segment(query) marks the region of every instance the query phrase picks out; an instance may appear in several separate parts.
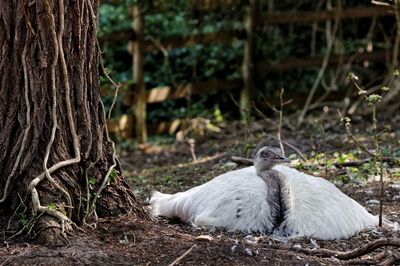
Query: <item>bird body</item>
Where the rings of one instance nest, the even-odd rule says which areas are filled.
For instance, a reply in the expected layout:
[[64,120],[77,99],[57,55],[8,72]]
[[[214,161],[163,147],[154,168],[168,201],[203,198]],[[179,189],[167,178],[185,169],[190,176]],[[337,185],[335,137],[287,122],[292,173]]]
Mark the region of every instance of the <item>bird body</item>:
[[[364,229],[378,224],[378,218],[372,215],[358,203],[343,193],[331,183],[323,178],[311,176],[286,166],[276,165],[269,169],[261,169],[256,160],[256,167],[252,166],[225,173],[201,185],[186,191],[171,195],[154,192],[150,202],[154,216],[177,217],[184,222],[200,226],[218,227],[248,233],[256,232],[286,237],[313,237],[321,239],[333,239],[348,238]],[[277,213],[284,211],[282,215],[278,217]]]

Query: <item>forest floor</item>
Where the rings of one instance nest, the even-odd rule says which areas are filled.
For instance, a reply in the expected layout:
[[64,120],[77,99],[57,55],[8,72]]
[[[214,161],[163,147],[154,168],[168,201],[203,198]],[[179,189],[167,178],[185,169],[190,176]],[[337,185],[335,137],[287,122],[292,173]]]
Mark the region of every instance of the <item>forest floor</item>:
[[[100,219],[96,229],[85,228],[84,231],[76,231],[70,236],[68,245],[55,247],[37,245],[34,241],[18,240],[3,243],[0,247],[0,266],[9,265],[168,265],[184,254],[179,264],[184,265],[310,265],[367,264],[385,261],[390,264],[398,254],[394,248],[381,248],[365,256],[349,261],[342,261],[332,257],[324,258],[293,250],[293,247],[317,250],[325,248],[335,251],[350,251],[380,238],[398,238],[400,233],[392,230],[378,228],[361,232],[352,238],[344,240],[324,241],[313,239],[300,239],[284,241],[266,236],[253,235],[191,227],[174,220],[159,219],[151,221],[139,221],[130,214],[117,218]],[[125,143],[119,153],[126,177],[140,200],[146,208],[151,191],[156,190],[168,193],[175,193],[203,183],[220,174],[244,166],[231,161],[231,155],[249,157],[255,143],[266,139],[276,146],[276,130],[264,130],[272,127],[264,120],[245,126],[239,123],[232,123],[220,128],[221,132],[206,132],[204,136],[197,136],[192,154],[188,142],[159,138],[141,149],[131,148]],[[345,193],[356,200],[374,214],[379,214],[379,183],[371,172],[371,164],[366,164],[355,167],[334,167],[332,163],[358,160],[367,157],[360,153],[339,122],[335,121],[324,125],[324,131],[317,125],[304,127],[301,131],[294,132],[284,128],[282,133],[283,139],[300,150],[308,158],[308,163],[300,163],[294,150],[287,147],[286,151],[303,171],[324,177],[333,182]],[[391,120],[392,127],[389,133],[385,134],[383,141],[386,152],[392,156],[393,161],[385,166],[391,174],[385,182],[384,213],[389,220],[400,221],[400,172],[399,168],[400,148],[400,117]],[[353,130],[360,139],[368,139],[369,131],[360,124]]]

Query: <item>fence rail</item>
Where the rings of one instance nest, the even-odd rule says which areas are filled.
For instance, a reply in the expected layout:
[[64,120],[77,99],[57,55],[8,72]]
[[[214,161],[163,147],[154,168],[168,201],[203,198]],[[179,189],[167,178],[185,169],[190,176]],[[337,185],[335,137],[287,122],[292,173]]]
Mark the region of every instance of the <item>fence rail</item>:
[[360,6],[351,8],[338,9],[315,11],[282,12],[263,13],[258,20],[269,25],[275,25],[300,23],[307,24],[317,22],[322,22],[328,20],[332,20],[336,18],[343,20],[346,19],[353,19],[368,18],[376,16],[378,17],[387,16],[393,16],[394,14],[390,13],[390,8],[387,6],[373,6],[369,7]]
[[169,99],[173,99],[186,98],[192,95],[200,94],[219,91],[232,89],[240,87],[242,84],[242,79],[234,79],[232,80],[212,80],[200,83],[186,84],[179,85],[176,89],[169,86],[154,88],[147,92],[147,103],[151,104],[152,103],[162,102]]

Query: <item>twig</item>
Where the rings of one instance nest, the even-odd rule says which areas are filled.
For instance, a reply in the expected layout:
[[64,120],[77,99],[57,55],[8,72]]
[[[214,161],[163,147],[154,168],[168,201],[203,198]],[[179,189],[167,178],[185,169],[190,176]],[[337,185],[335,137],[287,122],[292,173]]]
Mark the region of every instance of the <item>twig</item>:
[[20,203],[17,207],[12,215],[8,221],[8,223],[6,229],[7,230],[9,230],[11,225],[11,222],[14,217],[15,216],[16,216],[18,212],[21,205],[24,207],[24,210],[21,212],[18,213],[25,213],[27,209],[27,208],[22,199],[20,195],[20,193],[17,193],[20,200]]
[[279,126],[276,122],[269,118],[263,113],[262,112],[262,111],[257,108],[253,102],[253,107],[256,112],[266,121],[270,123],[274,126],[278,128]]
[[[375,157],[375,154],[371,153],[363,143],[359,142],[359,140],[354,136],[350,130],[349,125],[346,123],[344,123],[345,128],[348,134],[353,140],[362,150],[368,154],[373,157]],[[338,113],[342,121],[342,119],[344,119],[343,115],[341,114],[340,110],[337,110]]]
[[174,87],[178,87],[174,73],[171,67],[170,61],[169,58],[169,53],[167,48],[163,46],[160,40],[155,38],[155,37],[151,35],[147,37],[149,38],[149,40],[160,50],[164,57],[164,65],[165,65],[168,72],[170,72],[166,74],[171,77],[171,81]]
[[1,266],[2,266],[6,265],[7,262],[11,260],[12,257],[9,257],[3,261],[0,265]]
[[[114,82],[107,72],[107,70],[105,69],[103,61],[101,57],[100,58],[100,64],[102,71],[106,77],[112,84],[115,88],[115,89],[112,102],[108,113],[107,119],[110,119],[111,117],[112,111],[116,103],[117,98],[121,85],[119,82],[118,84]],[[96,40],[99,51],[101,51],[99,42]],[[91,4],[88,5],[91,7]],[[92,8],[89,9],[92,10]]]
[[187,140],[187,142],[189,145],[189,147],[191,154],[193,162],[196,162],[197,160],[197,158],[195,152],[195,140],[192,138],[191,138]]
[[[278,110],[274,105],[273,107],[263,95],[263,97],[265,102],[273,111],[278,113],[279,117],[278,123],[277,126],[275,122],[275,124],[277,127],[277,139],[283,156],[285,156],[285,152],[284,147],[282,141],[282,134],[283,114],[283,106],[284,106],[291,102],[293,100],[289,100],[285,102],[283,100],[284,88],[281,88],[281,90],[279,96],[280,102],[280,106]],[[257,108],[257,112],[261,113],[263,116],[262,112],[260,112]]]
[[95,209],[95,205],[98,198],[100,198],[100,195],[103,190],[107,185],[109,180],[110,175],[113,173],[114,169],[117,165],[115,158],[116,156],[115,144],[112,142],[111,141],[112,146],[113,156],[112,154],[113,163],[109,168],[107,173],[106,174],[100,187],[96,193],[94,197],[90,208],[88,213],[84,216],[90,216],[93,212]]
[[341,9],[341,4],[340,0],[338,0],[338,9],[335,18],[335,22],[332,33],[329,33],[332,35],[327,35],[327,46],[327,50],[320,69],[308,96],[299,117],[298,116],[297,127],[299,127],[303,122],[306,114],[310,106],[313,97],[316,91],[328,65],[329,59],[331,55],[332,50],[334,41],[336,36],[336,34],[339,24],[339,15],[338,15]]
[[384,193],[384,189],[383,172],[383,160],[381,155],[380,162],[380,197],[379,214],[379,226],[382,227],[383,213],[383,209]]
[[[301,151],[291,144],[283,140],[282,141],[283,145],[284,144],[295,151],[303,161],[306,161],[304,162],[308,161]],[[272,138],[276,139],[278,138],[272,135],[270,135]]]
[[280,107],[278,111],[279,115],[279,125],[278,129],[277,136],[281,151],[283,156],[285,156],[285,152],[284,147],[282,143],[281,133],[283,116],[283,107],[284,103],[283,102],[283,98],[284,88],[282,88],[280,92]]
[[179,264],[180,261],[185,257],[196,247],[197,247],[197,244],[195,244],[190,248],[186,251],[186,252],[176,259],[170,264],[169,265],[169,266],[173,266]]

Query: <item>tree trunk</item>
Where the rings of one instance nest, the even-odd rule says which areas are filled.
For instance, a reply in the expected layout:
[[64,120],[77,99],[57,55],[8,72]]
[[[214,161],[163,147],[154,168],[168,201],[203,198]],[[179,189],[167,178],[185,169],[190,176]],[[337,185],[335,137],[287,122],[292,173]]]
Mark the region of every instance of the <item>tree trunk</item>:
[[[14,217],[29,230],[31,224],[43,224],[48,228],[54,228],[52,220],[60,223],[59,229],[67,229],[67,224],[84,224],[99,216],[109,216],[132,210],[143,218],[147,217],[123,179],[119,164],[115,157],[113,144],[109,139],[106,127],[106,121],[99,91],[99,65],[100,55],[96,37],[99,0],[59,0],[55,1],[41,0],[0,0],[0,209],[0,216]],[[37,229],[48,239],[54,239],[53,231]],[[22,217],[33,218],[21,223]]]

